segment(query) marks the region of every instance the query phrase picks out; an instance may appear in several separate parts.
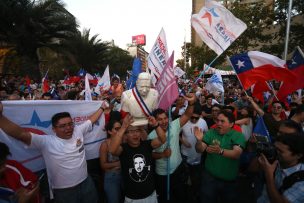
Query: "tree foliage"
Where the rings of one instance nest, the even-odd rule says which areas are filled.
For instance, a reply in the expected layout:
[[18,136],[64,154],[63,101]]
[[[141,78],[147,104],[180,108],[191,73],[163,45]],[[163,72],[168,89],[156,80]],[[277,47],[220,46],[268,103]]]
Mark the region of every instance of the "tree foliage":
[[64,51],[66,55],[68,55],[72,63],[72,65],[78,69],[82,68],[89,72],[98,72],[106,66],[107,60],[106,61],[109,48],[109,42],[102,42],[102,40],[98,38],[98,33],[90,37],[90,29],[84,29],[82,32],[78,31],[70,38],[70,40],[64,42],[61,50],[57,51]]
[[77,26],[76,19],[64,8],[64,4],[59,0],[32,1],[28,0],[2,0],[0,4],[0,41],[6,44],[6,46],[11,48],[10,57],[11,61],[16,61],[16,56],[20,62],[20,73],[25,72],[39,75],[39,58],[37,52],[38,49],[42,47],[48,47],[52,49],[59,47],[61,42],[70,38],[77,30]]

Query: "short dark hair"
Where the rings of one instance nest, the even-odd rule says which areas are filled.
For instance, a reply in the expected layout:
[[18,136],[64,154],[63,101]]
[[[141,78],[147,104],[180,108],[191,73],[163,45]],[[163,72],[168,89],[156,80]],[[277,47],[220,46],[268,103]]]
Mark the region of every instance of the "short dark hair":
[[282,121],[280,125],[281,126],[283,126],[294,129],[297,133],[303,133],[303,129],[301,125],[298,123],[292,120],[288,119],[283,121]]
[[11,154],[9,150],[9,148],[5,143],[1,142],[0,143],[0,162],[2,162],[6,160],[8,155],[12,155]]
[[207,101],[210,97],[211,98],[213,99],[215,97],[211,94],[209,94],[209,95],[205,97]]
[[280,142],[288,146],[290,151],[294,154],[302,154],[302,156],[299,160],[299,162],[304,162],[304,137],[303,133],[296,133],[294,134],[284,134],[276,138],[276,142]]
[[201,115],[202,111],[202,107],[199,102],[195,102],[194,107],[193,114],[196,114]]
[[233,113],[228,111],[223,110],[222,109],[218,115],[223,114],[227,119],[228,117],[228,121],[231,123],[235,123],[235,117]]
[[159,115],[164,113],[168,116],[165,110],[164,110],[160,108],[156,109],[152,112],[152,114],[155,118]]
[[71,117],[70,113],[66,112],[62,112],[58,113],[54,115],[53,116],[51,120],[52,121],[52,125],[53,127],[57,125],[57,124],[60,119],[68,117],[71,118]]

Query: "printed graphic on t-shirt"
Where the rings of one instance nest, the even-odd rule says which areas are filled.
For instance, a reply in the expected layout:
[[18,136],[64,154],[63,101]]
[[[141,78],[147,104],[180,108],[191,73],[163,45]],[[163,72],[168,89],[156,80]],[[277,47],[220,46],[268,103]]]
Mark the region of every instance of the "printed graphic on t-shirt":
[[84,150],[84,145],[83,147],[82,142],[80,138],[78,138],[76,142],[76,147],[82,146],[81,147],[79,150],[79,154],[80,153]]
[[150,172],[151,168],[150,164],[148,167],[146,164],[145,157],[141,154],[135,154],[133,157],[133,164],[134,168],[129,168],[129,175],[131,179],[135,182],[144,182],[147,178]]

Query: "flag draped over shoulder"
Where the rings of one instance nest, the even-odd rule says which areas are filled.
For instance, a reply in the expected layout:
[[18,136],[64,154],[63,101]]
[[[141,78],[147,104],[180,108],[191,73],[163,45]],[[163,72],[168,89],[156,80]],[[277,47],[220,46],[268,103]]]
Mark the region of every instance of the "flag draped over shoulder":
[[204,7],[197,14],[193,14],[191,18],[191,22],[192,26],[203,41],[208,45],[210,49],[214,50],[219,56],[238,38],[247,28],[246,24],[236,17],[228,10],[221,4],[219,2],[211,1],[207,1]]
[[249,52],[237,55],[230,57],[230,62],[238,76],[239,79],[243,86],[245,90],[249,88],[254,84],[258,82],[264,83],[269,80],[286,81],[294,79],[294,74],[290,70],[286,68],[286,62],[278,57],[265,53],[257,51],[249,51]]
[[169,58],[167,45],[165,32],[163,28],[162,28],[150,52],[147,58],[147,67],[151,73],[153,86],[154,85],[155,85],[161,74],[165,66],[168,59]]
[[223,83],[221,75],[219,73],[215,73],[211,78],[210,77],[205,86],[205,88],[211,93],[218,92],[222,92],[223,94],[224,90]]
[[287,66],[288,68],[295,76],[292,80],[288,81],[284,81],[280,88],[278,93],[277,96],[279,99],[280,100],[285,100],[288,95],[289,94],[299,89],[300,89],[304,88],[304,58],[303,53],[300,48],[301,47],[297,47],[293,54],[293,56],[291,60],[289,61],[287,61]]
[[101,91],[105,91],[110,89],[111,85],[110,78],[109,70],[109,66],[107,66],[102,77],[99,80],[95,88],[95,92],[99,94],[100,94]]
[[156,85],[156,88],[159,94],[159,101],[158,108],[160,108],[164,110],[167,110],[177,98],[179,94],[178,89],[178,85],[177,85],[173,70],[174,53],[174,51],[168,60],[165,67],[164,68]]
[[127,89],[131,89],[135,86],[139,73],[143,72],[142,71],[141,63],[140,59],[136,57],[136,59],[135,57],[133,63],[132,72],[130,78],[127,80],[126,85]]

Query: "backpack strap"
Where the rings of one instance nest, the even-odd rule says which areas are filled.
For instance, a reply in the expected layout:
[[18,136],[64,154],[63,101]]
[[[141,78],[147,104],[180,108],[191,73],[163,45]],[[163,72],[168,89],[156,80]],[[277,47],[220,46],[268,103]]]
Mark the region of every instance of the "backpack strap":
[[288,176],[283,179],[283,183],[281,187],[279,188],[279,192],[282,194],[284,194],[282,193],[291,187],[297,182],[304,181],[304,170],[302,170],[291,174],[291,175]]

